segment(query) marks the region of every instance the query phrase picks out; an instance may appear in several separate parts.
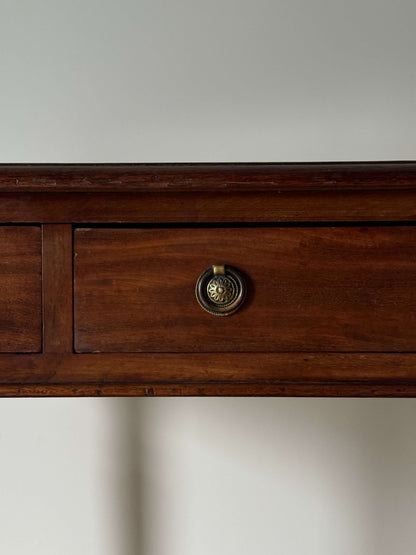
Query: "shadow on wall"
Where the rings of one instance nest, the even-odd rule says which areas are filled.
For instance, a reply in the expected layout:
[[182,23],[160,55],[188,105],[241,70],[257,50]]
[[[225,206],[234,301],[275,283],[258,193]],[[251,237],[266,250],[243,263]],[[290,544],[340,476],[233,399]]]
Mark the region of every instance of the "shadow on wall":
[[116,498],[118,503],[119,533],[123,546],[119,555],[227,555],[283,553],[287,555],[370,555],[413,554],[414,507],[416,500],[416,444],[414,434],[408,424],[416,417],[416,400],[362,399],[289,399],[211,398],[153,399],[109,399],[120,432],[117,443],[119,461]]

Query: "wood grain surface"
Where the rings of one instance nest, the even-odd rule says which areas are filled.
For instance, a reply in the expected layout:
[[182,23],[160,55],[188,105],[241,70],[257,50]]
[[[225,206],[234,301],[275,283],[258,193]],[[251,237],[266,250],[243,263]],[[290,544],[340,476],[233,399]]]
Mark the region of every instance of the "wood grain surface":
[[257,383],[313,383],[334,382],[342,384],[354,382],[395,384],[416,384],[416,372],[415,355],[408,353],[96,353],[90,354],[47,353],[43,354],[3,354],[0,358],[0,384],[7,384],[85,384],[120,384],[127,388],[133,384],[145,383],[162,384],[202,384]]
[[129,396],[188,395],[291,396],[355,396],[372,397],[376,396],[411,397],[416,395],[416,366],[414,354],[350,354],[328,353],[303,354],[299,353],[238,353],[139,354],[66,354],[0,355],[0,396],[89,396],[112,395]]
[[0,192],[155,192],[159,193],[169,191],[178,192],[263,191],[267,192],[298,191],[324,191],[329,192],[351,190],[416,189],[416,161],[406,162],[325,162],[303,163],[182,163],[130,164],[0,164]]
[[43,352],[47,353],[68,352],[73,352],[73,283],[72,260],[72,225],[55,225],[47,224],[42,226],[43,281]]
[[345,384],[324,382],[320,383],[288,383],[284,384],[268,383],[230,383],[222,384],[210,383],[192,384],[174,382],[170,384],[131,384],[127,385],[122,383],[104,384],[82,384],[76,383],[59,385],[51,384],[0,384],[0,397],[9,397],[121,397],[126,396],[142,397],[187,396],[200,397],[204,396],[277,397],[374,397],[412,398],[416,397],[416,384],[353,383]]
[[[80,228],[74,231],[74,250],[75,348],[77,352],[386,352],[392,351],[407,352],[416,351],[416,228],[412,226],[391,227],[259,228],[161,229]],[[240,311],[229,317],[215,317],[203,311],[196,302],[194,290],[198,276],[212,264],[228,264],[242,271],[248,278],[248,299]]]
[[41,243],[41,232],[40,227],[30,226],[25,227],[9,226],[2,226],[0,230],[0,352],[37,352],[41,350],[42,340]]
[[[236,164],[0,164],[0,396],[198,395],[317,396],[416,397],[416,162],[343,162],[339,163]],[[204,312],[196,302],[194,290],[197,277],[213,263],[231,264],[246,274],[250,290],[243,310],[222,319]]]
[[0,223],[33,222],[78,224],[111,223],[134,224],[167,224],[184,223],[188,224],[249,223],[257,224],[283,222],[293,223],[302,222],[373,222],[416,221],[416,189],[400,189],[396,190],[353,190],[326,192],[321,191],[291,192],[202,192],[130,193],[126,192],[114,193],[0,193]]
[[230,223],[307,222],[414,221],[416,217],[416,162],[344,162],[337,163],[237,164],[0,164],[0,223],[14,223],[27,222],[80,224],[97,223]]

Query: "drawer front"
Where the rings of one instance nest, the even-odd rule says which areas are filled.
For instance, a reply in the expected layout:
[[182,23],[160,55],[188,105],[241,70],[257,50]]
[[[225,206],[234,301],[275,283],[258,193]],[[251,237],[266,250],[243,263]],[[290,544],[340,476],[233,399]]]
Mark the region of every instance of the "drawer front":
[[[74,270],[75,348],[77,352],[333,352],[363,352],[416,351],[416,228],[411,226],[387,226],[383,227],[302,227],[163,229],[79,228],[74,231]],[[195,286],[199,275],[213,264],[228,264],[244,273],[247,283],[247,295],[242,308],[231,316],[219,317],[202,310],[195,297]]]
[[42,343],[42,302],[41,279],[42,262],[41,245],[41,231],[39,227],[0,226],[0,352],[40,352]]

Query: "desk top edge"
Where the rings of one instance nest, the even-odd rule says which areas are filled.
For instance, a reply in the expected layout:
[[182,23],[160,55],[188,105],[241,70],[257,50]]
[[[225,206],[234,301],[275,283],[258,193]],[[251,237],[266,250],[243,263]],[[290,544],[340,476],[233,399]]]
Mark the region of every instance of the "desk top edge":
[[349,190],[360,191],[411,189],[416,189],[416,161],[385,161],[381,162],[317,162],[287,163],[147,163],[133,164],[129,163],[71,164],[0,164],[0,193],[72,193],[127,192],[150,193],[239,192],[269,192],[274,193],[289,192],[333,192]]

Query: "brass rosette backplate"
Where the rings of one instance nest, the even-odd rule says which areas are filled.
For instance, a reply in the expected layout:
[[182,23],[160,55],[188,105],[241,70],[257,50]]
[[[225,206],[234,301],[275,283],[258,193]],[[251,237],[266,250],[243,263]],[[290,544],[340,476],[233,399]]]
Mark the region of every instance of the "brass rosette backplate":
[[196,297],[201,307],[212,315],[225,316],[235,313],[241,306],[244,300],[246,293],[246,286],[245,281],[241,273],[234,268],[226,265],[213,265],[203,272],[199,278],[196,285]]

